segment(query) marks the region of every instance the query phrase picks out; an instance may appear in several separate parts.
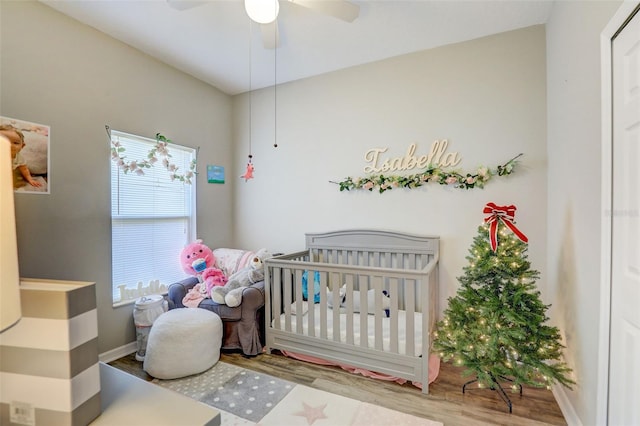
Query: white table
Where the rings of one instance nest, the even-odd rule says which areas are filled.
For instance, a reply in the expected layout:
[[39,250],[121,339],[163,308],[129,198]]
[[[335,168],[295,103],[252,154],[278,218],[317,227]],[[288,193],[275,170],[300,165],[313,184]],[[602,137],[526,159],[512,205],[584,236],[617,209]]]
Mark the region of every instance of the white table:
[[192,399],[143,380],[104,363],[100,361],[101,398],[102,414],[91,423],[92,426],[115,426],[132,425],[141,426],[145,425],[156,426],[202,426],[219,426],[221,422],[219,413],[216,409]]

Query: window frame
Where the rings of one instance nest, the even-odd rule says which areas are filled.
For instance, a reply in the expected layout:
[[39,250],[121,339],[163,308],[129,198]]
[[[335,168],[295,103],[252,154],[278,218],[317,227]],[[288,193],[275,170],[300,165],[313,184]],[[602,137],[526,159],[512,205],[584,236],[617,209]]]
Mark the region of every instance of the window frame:
[[[134,303],[139,296],[154,294],[167,295],[168,286],[179,276],[183,278],[177,255],[175,262],[176,276],[171,278],[171,282],[162,282],[158,285],[143,282],[142,288],[135,283],[139,281],[145,281],[149,278],[135,279],[126,284],[126,290],[121,289],[122,284],[116,284],[116,269],[123,267],[115,264],[116,260],[115,251],[124,240],[116,241],[115,226],[130,224],[133,220],[142,221],[151,226],[156,226],[163,221],[174,219],[185,222],[184,240],[179,241],[183,246],[196,239],[197,231],[196,199],[197,195],[196,178],[195,173],[189,183],[182,182],[178,179],[170,181],[165,178],[157,183],[175,185],[187,185],[190,189],[184,193],[185,199],[183,206],[188,214],[155,214],[150,210],[136,214],[114,214],[114,209],[118,209],[122,200],[120,195],[121,176],[134,174],[130,172],[125,174],[124,170],[117,164],[118,158],[112,158],[110,162],[110,219],[111,241],[111,275],[112,305],[116,307]],[[110,143],[112,147],[115,140],[125,144],[138,143],[148,145],[139,149],[146,150],[151,149],[159,140],[110,129]],[[188,169],[187,163],[196,160],[198,149],[172,142],[166,147],[170,154],[181,153],[181,157],[186,155],[186,160],[178,164],[182,172]],[[151,167],[143,169],[149,183],[149,174],[152,180],[160,173],[167,173],[167,179],[171,173],[164,168],[161,159]],[[133,159],[127,157],[124,161],[129,161]],[[124,294],[131,296],[126,298],[122,298]],[[141,184],[139,188],[144,188],[145,184]]]

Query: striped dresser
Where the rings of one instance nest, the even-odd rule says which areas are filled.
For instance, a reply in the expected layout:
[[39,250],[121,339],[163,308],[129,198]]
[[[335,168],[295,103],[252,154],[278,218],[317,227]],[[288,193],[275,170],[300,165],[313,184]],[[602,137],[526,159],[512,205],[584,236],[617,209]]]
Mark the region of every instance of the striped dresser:
[[0,335],[0,425],[86,425],[100,415],[100,375],[98,358],[96,292],[94,283],[84,282],[30,279],[21,279],[21,294],[22,319],[13,327]]

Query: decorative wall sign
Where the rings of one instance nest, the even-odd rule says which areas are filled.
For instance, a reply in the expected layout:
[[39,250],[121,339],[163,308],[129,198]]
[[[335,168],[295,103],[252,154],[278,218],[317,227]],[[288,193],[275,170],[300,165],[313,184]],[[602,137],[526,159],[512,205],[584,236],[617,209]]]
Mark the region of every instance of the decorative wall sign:
[[[411,189],[419,187],[427,183],[432,182],[463,189],[482,188],[493,176],[506,176],[511,174],[523,154],[519,154],[505,163],[493,168],[482,166],[473,171],[467,172],[457,170],[445,169],[458,165],[462,159],[457,152],[447,152],[448,140],[436,140],[432,145],[428,154],[416,156],[416,144],[411,144],[408,148],[405,156],[385,159],[381,156],[387,151],[387,148],[376,148],[368,150],[365,155],[366,165],[363,171],[369,175],[362,177],[348,177],[339,182],[329,181],[339,186],[340,191],[358,189],[373,191],[375,188],[380,193],[396,188],[406,188]],[[422,172],[408,175],[383,174],[389,172],[414,170],[412,169],[426,169]]]
[[447,153],[448,141],[444,140],[441,141],[435,140],[432,145],[429,154],[415,157],[416,144],[411,144],[408,148],[405,156],[385,160],[380,165],[380,154],[385,153],[388,148],[374,148],[368,151],[365,155],[365,161],[372,164],[364,167],[364,173],[377,173],[391,171],[401,171],[410,170],[415,168],[419,169],[426,168],[430,165],[434,165],[438,167],[450,167],[455,166],[460,163],[461,159],[457,152]]

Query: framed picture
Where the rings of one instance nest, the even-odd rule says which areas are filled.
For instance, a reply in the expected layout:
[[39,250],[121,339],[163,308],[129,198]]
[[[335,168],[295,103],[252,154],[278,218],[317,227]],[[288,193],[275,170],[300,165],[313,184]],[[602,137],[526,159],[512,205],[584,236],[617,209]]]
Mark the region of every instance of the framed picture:
[[207,165],[207,179],[208,183],[212,183],[223,184],[225,181],[224,171],[224,167],[222,166],[211,165]]
[[48,194],[50,190],[50,166],[49,159],[50,137],[50,126],[0,116],[0,132],[10,140],[13,174],[14,191],[20,193]]

